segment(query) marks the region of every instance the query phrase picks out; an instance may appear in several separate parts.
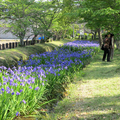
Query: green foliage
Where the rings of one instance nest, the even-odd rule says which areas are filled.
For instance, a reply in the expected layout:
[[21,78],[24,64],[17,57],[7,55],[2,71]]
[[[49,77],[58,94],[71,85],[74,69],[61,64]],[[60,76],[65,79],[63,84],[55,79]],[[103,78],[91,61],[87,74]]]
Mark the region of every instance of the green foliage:
[[48,1],[42,2],[44,1],[39,1],[35,2],[35,0],[23,0],[25,1],[17,0],[5,0],[7,1],[2,1],[2,9],[6,9],[9,11],[5,12],[2,12],[2,17],[1,19],[5,20],[6,27],[10,28],[5,32],[11,32],[15,35],[20,39],[21,45],[23,45],[23,40],[27,32],[29,32],[31,28],[32,30],[32,35],[35,35],[36,38],[38,34],[40,34],[46,36],[51,36],[49,31],[48,31],[55,17],[57,17],[58,14],[60,9],[60,2],[56,0]]
[[[93,56],[99,48],[100,47],[81,47],[76,46],[76,47],[72,46],[68,46],[66,45],[58,48],[52,53],[55,60],[62,56],[63,55],[67,56],[69,52],[71,55],[71,57],[62,57],[65,59],[61,59],[61,63],[53,63],[53,59],[51,62],[51,55],[47,54],[43,54],[42,56],[36,55],[31,55],[30,59],[25,62],[25,60],[21,66],[25,67],[20,67],[18,72],[16,68],[11,68],[14,70],[6,69],[1,67],[0,69],[2,70],[0,74],[0,81],[3,85],[0,86],[1,87],[0,96],[0,119],[2,120],[11,119],[15,118],[17,112],[19,111],[21,116],[24,115],[30,114],[38,108],[40,109],[42,105],[48,103],[54,99],[60,99],[64,96],[63,94],[67,85],[67,84],[71,82],[73,77],[73,73],[82,69],[86,63],[86,61],[90,59],[92,54]],[[47,61],[47,64],[53,64],[54,68],[50,67],[51,65],[48,67],[39,66],[40,65],[45,65]],[[73,61],[69,64],[71,65],[64,66],[65,61],[69,61],[69,60]],[[35,62],[31,65],[24,66],[28,61],[28,63],[32,63],[33,60]],[[74,55],[75,52],[80,54],[79,55],[76,60],[76,58],[77,53],[74,57]],[[82,54],[81,54],[81,53],[84,49],[87,52]],[[6,81],[4,81],[8,79],[6,78],[10,79],[10,82]],[[67,51],[67,54],[62,52]],[[38,64],[35,63],[39,60]],[[44,104],[44,101],[48,101],[46,102]]]
[[31,6],[33,4],[34,0],[29,1],[27,0],[22,1],[20,0],[5,0],[7,1],[2,1],[2,3],[1,3],[3,8],[8,10],[7,12],[3,12],[1,18],[2,19],[5,21],[6,27],[8,27],[8,30],[5,32],[9,32],[9,31],[11,32],[20,39],[20,41],[21,45],[25,44],[23,42],[24,36],[25,38],[26,33],[28,30],[30,24],[29,19],[28,10]]
[[30,25],[32,29],[33,34],[36,35],[41,34],[45,36],[49,36],[49,35],[51,36],[49,31],[48,30],[50,29],[52,22],[57,16],[60,13],[58,12],[60,8],[59,1],[55,0],[51,0],[53,1],[44,1],[46,2],[38,1],[37,3],[33,4],[29,11],[30,15],[31,13],[31,17],[30,19],[31,25]]
[[92,36],[91,32],[90,34],[87,35]]
[[119,27],[118,27],[120,24],[120,8],[119,10],[120,3],[117,2],[119,1],[112,1],[112,0],[108,2],[108,0],[88,0],[84,1],[81,1],[78,3],[82,5],[81,6],[79,10],[79,17],[83,17],[84,19],[83,21],[87,22],[87,26],[92,29],[96,29],[100,28],[104,29],[109,30],[114,33],[117,31],[119,31]]
[[[37,106],[36,105],[39,101],[43,95],[45,90],[45,86],[42,85],[42,80],[41,82],[38,78],[37,80],[36,78],[35,83],[32,87],[34,89],[29,89],[29,85],[27,83],[24,88],[23,85],[21,88],[20,82],[17,82],[18,88],[17,86],[17,90],[15,86],[13,87],[12,88],[13,90],[14,88],[14,94],[10,93],[8,94],[6,89],[6,85],[2,87],[2,88],[6,90],[2,95],[4,97],[1,97],[0,102],[0,119],[3,120],[10,119],[8,118],[13,119],[16,115],[17,111],[21,111],[21,115],[25,115],[27,110],[28,112],[29,110],[29,114],[31,114]],[[23,93],[23,92],[19,95],[16,95],[17,92],[21,90],[22,88],[22,91],[29,91],[27,93]],[[38,85],[41,88],[40,91],[34,90]],[[3,76],[4,74],[4,77],[8,77],[3,73],[7,73],[7,72],[5,69],[2,73]],[[34,75],[34,78],[37,77],[37,74],[35,74],[30,77],[33,77]],[[25,104],[21,102],[23,100],[25,99],[26,103]],[[26,79],[27,79],[31,76],[27,76]],[[7,86],[9,86],[11,88],[11,86],[7,84]],[[1,74],[0,75],[0,79],[1,77],[2,78]],[[12,77],[10,74],[9,77]],[[1,83],[1,79],[0,80]],[[7,100],[6,98],[7,96]],[[21,78],[22,80],[22,77]]]
[[[118,105],[119,103],[119,98],[120,90],[119,92],[120,86],[117,85],[120,84],[119,78],[120,76],[119,72],[120,70],[120,51],[116,50],[115,53],[114,60],[110,63],[105,62],[101,62],[101,56],[103,55],[103,51],[100,52],[94,57],[93,58],[89,65],[82,71],[84,76],[82,78],[81,75],[81,71],[77,73],[75,73],[74,78],[75,81],[68,86],[67,91],[66,97],[61,101],[58,104],[54,109],[55,112],[52,112],[46,116],[46,119],[50,120],[63,119],[69,119],[74,120],[74,118],[77,119],[82,120],[86,119],[91,120],[96,119],[101,120],[106,119],[104,120],[109,120],[114,117],[115,119],[119,119],[120,117],[119,112],[120,106]],[[80,114],[85,114],[76,117],[76,112],[77,110],[77,115]],[[81,99],[81,96],[85,96],[83,97]],[[109,77],[109,82],[108,80]],[[90,96],[89,98],[87,97]],[[88,109],[90,110],[85,110]]]
[[87,36],[87,33],[84,33],[85,36]]
[[[99,34],[99,39],[100,45],[102,41],[101,30],[105,29],[106,30],[110,30],[110,32],[115,34],[117,40],[118,38],[119,40],[120,33],[120,29],[119,31],[120,25],[120,2],[118,2],[119,0],[114,1],[112,0],[111,1],[105,0],[80,0],[78,1],[72,0],[68,0],[64,3],[67,3],[69,1],[70,3],[69,5],[65,4],[67,8],[69,8],[68,14],[71,18],[72,15],[74,19],[75,18],[77,19],[74,21],[81,23],[86,23],[86,27],[92,30],[92,34],[96,36],[97,31]],[[70,9],[71,4],[72,6]],[[71,10],[72,8],[72,11],[69,11]]]
[[[67,36],[67,37],[71,38],[72,33],[73,35],[73,30],[72,23],[73,23],[75,22],[77,18],[77,14],[74,14],[73,10],[74,11],[73,3],[72,5],[73,1],[71,0],[63,0],[63,3],[61,3],[62,5],[61,10],[58,16],[53,23],[51,28],[54,33],[57,37],[63,37],[63,38]],[[80,28],[79,27],[76,23],[75,28],[76,29]]]

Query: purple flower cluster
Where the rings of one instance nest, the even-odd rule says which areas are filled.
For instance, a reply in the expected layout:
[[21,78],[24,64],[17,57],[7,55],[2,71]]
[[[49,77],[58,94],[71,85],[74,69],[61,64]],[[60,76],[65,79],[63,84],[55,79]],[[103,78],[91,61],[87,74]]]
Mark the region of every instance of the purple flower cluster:
[[[60,70],[67,69],[73,64],[77,65],[82,64],[83,64],[84,57],[86,60],[86,58],[91,57],[91,52],[93,52],[93,49],[86,49],[89,47],[98,47],[99,45],[100,44],[88,41],[72,41],[74,42],[70,42],[63,45],[65,46],[59,48],[58,50],[55,50],[51,52],[47,52],[40,54],[34,54],[34,55],[32,54],[26,62],[25,60],[26,64],[23,66],[38,66],[42,68],[46,71],[46,74],[48,74],[48,72],[55,75],[57,74],[54,72],[58,71],[59,72]],[[73,46],[78,48],[77,51],[74,51],[70,49],[66,48],[66,46],[73,47]],[[81,51],[81,48],[78,47],[81,46],[86,48]],[[19,62],[20,65],[23,65],[23,62]]]
[[[57,76],[62,76],[60,75],[65,73],[61,71],[66,71],[71,69],[75,66],[79,67],[83,65],[84,61],[85,60],[91,57],[91,53],[95,52],[94,51],[94,48],[99,46],[99,44],[94,42],[86,41],[74,41],[65,44],[57,49],[52,51],[53,52],[47,52],[40,54],[31,55],[27,61],[26,60],[24,65],[22,60],[17,63],[22,66],[17,67],[19,68],[13,67],[12,69],[4,67],[5,66],[0,66],[0,73],[1,71],[0,78],[0,101],[4,101],[7,101],[3,103],[5,104],[0,103],[1,108],[5,110],[5,106],[13,106],[17,109],[15,109],[16,116],[20,116],[20,106],[25,105],[23,106],[28,105],[32,107],[32,102],[36,101],[36,97],[38,99],[44,92],[45,87],[46,85],[45,83],[50,81],[51,78],[52,80]],[[11,100],[8,103],[7,100],[7,99]],[[0,119],[4,116],[0,115]],[[49,74],[50,77],[45,77]],[[19,111],[19,112],[16,113],[16,111]],[[14,104],[14,105],[11,104],[15,103]],[[42,92],[40,91],[43,90]]]
[[24,86],[28,86],[31,88],[29,89],[33,88],[29,86],[32,86],[33,86],[37,84],[36,79],[42,80],[44,76],[45,79],[46,75],[45,77],[45,71],[40,67],[34,67],[34,69],[31,65],[31,67],[25,67],[27,66],[21,67],[20,66],[17,70],[15,66],[13,69],[13,70],[9,68],[7,69],[6,67],[2,66],[0,68],[1,72],[2,71],[4,70],[3,74],[1,80],[2,78],[2,82],[0,82],[0,92],[3,93],[6,91],[9,95],[10,92],[13,96],[14,94],[14,89],[18,88],[19,86],[20,91],[18,91],[17,90],[16,95],[20,95],[21,92],[25,92],[23,90]]
[[99,46],[98,42],[92,41],[80,40],[76,40],[78,41],[69,42],[63,45],[69,46],[80,47],[78,46],[85,47],[99,47]]
[[[46,81],[44,78],[46,77],[45,75],[45,71],[40,67],[31,67],[33,66],[28,67],[24,66],[25,67],[18,67],[18,69],[15,67],[11,68],[13,69],[8,68],[8,69],[4,66],[0,66],[0,72],[1,70],[0,78],[0,107],[3,110],[0,110],[0,119],[4,116],[1,116],[6,114],[4,114],[6,106],[7,106],[10,111],[15,109],[14,113],[15,111],[20,111],[18,110],[21,109],[22,105],[23,102],[25,106],[29,105],[29,102],[29,101],[34,102],[35,102],[36,97],[35,99],[34,96],[39,98],[40,94],[44,94],[40,91],[45,89],[45,85],[44,85]],[[19,112],[17,112],[16,115],[16,116],[20,115]],[[13,115],[11,114],[11,116],[15,116]],[[20,102],[21,104],[19,107]],[[1,101],[5,101],[3,102],[1,102]],[[14,108],[11,107],[13,106]],[[28,104],[26,104],[27,102]],[[12,112],[13,114],[13,111]]]
[[[76,65],[81,64],[83,64],[82,61],[81,61],[84,56],[89,57],[90,55],[88,51],[84,51],[80,52],[82,51],[73,52],[67,49],[60,48],[58,51],[55,50],[51,52],[47,52],[42,54],[33,55],[29,56],[31,57],[30,59],[26,61],[26,65],[25,65],[26,67],[31,66],[37,66],[43,68],[48,74],[48,72],[52,74],[55,74],[55,70],[56,71],[60,72],[58,71],[65,69],[69,69],[67,68],[72,66],[71,65],[75,63]],[[89,56],[86,56],[87,55]]]

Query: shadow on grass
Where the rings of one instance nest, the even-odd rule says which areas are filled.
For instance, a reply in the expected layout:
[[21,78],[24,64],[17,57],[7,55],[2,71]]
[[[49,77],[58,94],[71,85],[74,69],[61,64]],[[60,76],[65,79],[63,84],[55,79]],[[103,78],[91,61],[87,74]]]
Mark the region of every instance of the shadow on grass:
[[46,44],[48,43],[44,44],[44,45],[47,49],[48,52],[48,50],[51,51],[58,47],[59,46],[52,43]]
[[[62,113],[62,114],[64,117],[66,113],[71,114],[70,118],[65,120],[86,120],[84,119],[89,120],[115,120],[120,118],[120,105],[119,98],[120,100],[120,95],[115,95],[117,96],[106,96],[90,98],[82,98],[82,100],[78,100],[80,98],[76,98],[77,101],[75,102],[71,102],[70,100],[67,104],[67,102],[63,102],[63,104],[61,104],[59,108],[57,108],[54,112],[56,115]],[[83,109],[84,107],[84,111]],[[112,102],[113,101],[115,102]]]
[[[55,119],[53,118],[49,120],[119,120],[120,118],[120,93],[114,94],[111,93],[111,97],[109,94],[107,96],[107,93],[104,93],[104,88],[101,84],[98,86],[102,88],[98,89],[97,88],[98,94],[96,93],[95,93],[96,95],[92,94],[94,95],[91,97],[87,97],[89,96],[83,97],[78,95],[73,98],[70,96],[69,96],[62,101],[56,106],[54,112],[50,114],[52,115],[51,116],[59,117],[58,116],[62,119]],[[96,80],[103,81],[104,83],[104,79],[114,78],[112,79],[115,80],[115,77],[118,76],[120,77],[120,56],[120,52],[116,50],[115,53],[114,58],[112,62],[103,62],[102,60],[103,52],[98,53],[93,59],[89,65],[84,69],[85,75],[82,80],[86,80],[82,82],[90,83],[87,81],[94,80],[92,81]],[[109,87],[109,91],[105,91],[107,92],[111,92],[110,89],[111,90],[113,90],[112,92],[116,92],[114,91],[114,88],[110,88],[110,86]],[[99,90],[103,90],[102,93],[103,91],[102,96],[100,92],[100,95],[99,93]],[[79,79],[78,81],[82,79],[80,77],[78,74],[77,78]],[[119,90],[120,86],[118,83],[117,89]],[[68,118],[64,117],[66,116],[66,113],[71,115],[68,115]],[[82,84],[78,82],[77,81],[75,87],[78,84]],[[84,87],[80,89],[85,89],[88,87]],[[112,86],[114,86],[113,84],[109,84]],[[76,90],[76,92],[77,92],[79,93],[80,92]],[[88,88],[88,92],[90,92],[89,90]],[[74,88],[73,91],[71,92],[74,92]],[[88,84],[87,84],[88,86],[90,85]],[[115,82],[114,80],[113,83]],[[81,91],[84,92],[83,90]],[[96,86],[97,87],[97,83]]]
[[101,80],[103,79],[107,79],[111,78],[115,76],[120,76],[119,72],[120,73],[119,69],[120,71],[120,53],[117,49],[115,52],[115,54],[113,60],[110,61],[112,62],[102,61],[103,53],[103,52],[98,53],[95,57],[94,56],[90,64],[87,66],[86,66],[85,70],[87,67],[87,71],[84,73],[86,74],[84,78],[84,80],[88,80],[95,79],[93,80],[101,79]]

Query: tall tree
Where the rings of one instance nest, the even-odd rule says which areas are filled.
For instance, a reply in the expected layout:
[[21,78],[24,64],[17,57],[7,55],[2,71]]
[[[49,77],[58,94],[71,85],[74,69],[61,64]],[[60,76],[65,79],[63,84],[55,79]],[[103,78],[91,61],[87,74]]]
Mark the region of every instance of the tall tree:
[[[86,26],[93,30],[96,30],[94,31],[98,32],[99,36],[99,40],[100,46],[102,43],[102,37],[101,30],[105,29],[108,30],[109,30],[114,33],[118,36],[120,32],[119,31],[120,26],[119,28],[120,24],[120,1],[118,0],[66,0],[66,1],[64,0],[65,3],[68,2],[70,2],[70,4],[73,5],[76,10],[74,10],[74,14],[76,14],[79,16],[76,17],[80,18],[84,18],[79,20],[80,23],[86,23]],[[71,5],[68,5],[66,4],[66,6],[70,6]],[[67,7],[70,9],[72,8]],[[79,11],[79,14],[78,13]]]
[[3,20],[4,18],[6,25],[7,28],[8,26],[8,30],[5,32],[9,32],[9,31],[19,38],[20,39],[20,43],[22,47],[24,44],[24,42],[23,41],[27,31],[30,29],[28,29],[30,24],[30,23],[28,19],[30,17],[28,13],[28,10],[34,2],[34,0],[6,0],[2,2],[4,8],[8,10],[7,12],[3,12],[2,17]]
[[31,14],[31,16],[29,20],[31,23],[31,25],[30,25],[34,34],[34,36],[32,40],[34,41],[39,34],[40,34],[44,35],[45,39],[49,36],[50,31],[49,30],[51,26],[53,20],[58,16],[60,9],[60,1],[58,0],[50,0],[52,1],[48,1],[42,2],[44,1],[39,1],[32,5],[32,6],[29,10],[29,11]]
[[101,29],[105,29],[108,30],[108,29],[113,32],[115,33],[115,31],[119,31],[119,27],[118,27],[120,24],[120,4],[119,0],[110,0],[112,1],[106,0],[85,0],[77,2],[79,3],[81,7],[79,9],[79,16],[77,17],[82,17],[84,22],[87,22],[87,25],[91,28],[97,29],[99,34],[99,39],[100,45],[102,44],[102,40]]
[[71,29],[72,22],[73,23],[77,21],[77,19],[76,15],[72,12],[74,9],[72,3],[73,3],[72,0],[63,0],[61,10],[59,16],[58,15],[57,19],[54,20],[52,26],[52,30],[53,28],[56,35],[58,39],[59,37],[59,33],[61,37],[62,34],[63,39],[65,37],[68,30],[72,30]]

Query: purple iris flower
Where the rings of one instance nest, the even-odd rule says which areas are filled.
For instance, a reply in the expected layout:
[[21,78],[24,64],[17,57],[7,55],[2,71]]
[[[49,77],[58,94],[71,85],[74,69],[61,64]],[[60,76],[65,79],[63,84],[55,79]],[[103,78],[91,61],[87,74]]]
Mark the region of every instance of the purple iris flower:
[[3,85],[6,85],[6,82],[4,82]]
[[18,92],[16,92],[16,95],[20,95],[20,93]]
[[26,103],[26,101],[24,100],[20,101],[23,102],[25,105]]
[[43,86],[46,84],[42,83]]
[[69,67],[66,67],[68,66],[64,67],[66,69]]
[[30,89],[32,89],[32,86],[29,86]]
[[6,90],[6,91],[9,95],[10,91],[10,90]]
[[21,86],[25,86],[25,84],[24,83],[20,83]]
[[1,91],[4,92],[6,90],[3,88],[1,88]]
[[22,92],[24,90],[22,89],[19,91]]
[[33,90],[38,90],[40,88],[38,87],[37,87]]
[[13,89],[11,87],[11,92],[13,92]]
[[60,76],[60,74],[57,75]]
[[16,116],[20,116],[20,113],[18,112],[17,111]]

